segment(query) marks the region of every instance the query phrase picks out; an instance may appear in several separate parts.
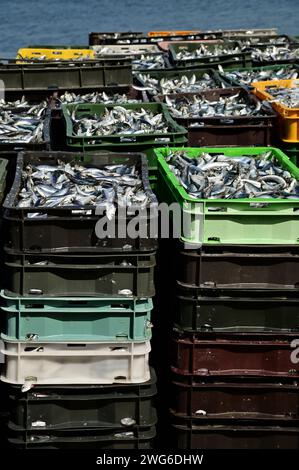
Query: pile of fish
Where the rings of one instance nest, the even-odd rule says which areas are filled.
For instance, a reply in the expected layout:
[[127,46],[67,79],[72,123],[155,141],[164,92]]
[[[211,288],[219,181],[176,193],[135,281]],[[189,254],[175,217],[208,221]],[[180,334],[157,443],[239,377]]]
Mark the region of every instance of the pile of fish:
[[22,144],[27,143],[39,143],[43,142],[44,113],[47,103],[43,102],[34,105],[30,104],[23,98],[14,102],[6,102],[2,99],[0,102],[0,143],[18,143]]
[[230,96],[216,98],[214,101],[203,98],[201,95],[183,96],[172,98],[168,96],[165,97],[165,101],[173,117],[182,118],[214,117],[237,116],[260,116],[265,114],[260,101],[251,99],[249,95],[248,96],[241,92]]
[[246,49],[251,51],[251,56],[253,60],[263,62],[261,61],[269,62],[273,62],[285,60],[294,60],[299,58],[299,48],[291,48],[287,46],[280,47],[276,46],[269,46],[265,48],[261,48],[257,47]]
[[184,75],[176,78],[168,78],[164,77],[160,80],[152,77],[148,74],[141,74],[137,77],[144,86],[141,87],[137,86],[132,87],[139,90],[146,90],[150,91],[153,95],[162,94],[183,93],[200,91],[214,88],[218,88],[218,84],[213,76],[208,73],[204,73],[199,79],[194,73],[190,78]]
[[176,60],[183,60],[194,59],[208,56],[213,57],[227,55],[240,54],[242,49],[238,46],[220,45],[222,44],[210,46],[212,45],[207,46],[202,43],[199,47],[193,50],[189,50],[188,46],[185,47],[181,47],[180,51],[176,53]]
[[165,119],[162,113],[155,113],[142,108],[138,109],[129,109],[119,106],[115,106],[110,109],[105,108],[105,111],[100,115],[92,115],[81,117],[76,115],[76,111],[75,108],[71,114],[73,125],[73,134],[79,136],[99,136],[123,134],[137,135],[154,133],[163,134],[170,132],[167,121]]
[[224,77],[230,80],[237,81],[244,85],[249,85],[252,83],[261,81],[272,80],[277,80],[296,79],[298,76],[298,71],[291,67],[285,67],[278,70],[259,70],[237,71],[239,70],[231,71],[226,71],[220,70]]
[[162,54],[149,54],[147,55],[143,55],[139,57],[132,60],[132,69],[135,70],[142,70],[161,69],[166,68],[166,65],[164,59],[164,55]]
[[146,207],[149,201],[138,172],[135,166],[121,165],[108,165],[102,168],[89,167],[74,163],[65,163],[58,160],[56,164],[27,165],[22,173],[22,181],[16,205],[19,208],[52,208],[70,206],[80,207],[85,206],[97,206],[106,209],[108,217],[113,217],[116,209],[116,205]]
[[277,102],[277,101],[281,104],[289,108],[299,108],[299,80],[298,82],[298,86],[297,87],[289,88],[277,88],[267,87],[266,90],[274,99],[273,101]]
[[276,37],[262,37],[264,38],[258,37],[253,37],[241,39],[238,39],[238,42],[243,46],[247,46],[249,47],[253,45],[262,45],[266,44],[273,45],[282,45],[289,44],[289,38],[286,36],[278,36]]
[[271,151],[261,154],[256,158],[241,154],[240,156],[232,158],[219,154],[199,153],[198,157],[194,158],[189,158],[184,151],[177,151],[169,155],[166,159],[171,169],[181,184],[191,197],[202,199],[228,199],[251,198],[270,198],[299,199],[299,186],[297,180],[287,171],[282,168],[276,160]]
[[104,92],[100,93],[101,92],[94,92],[81,95],[82,94],[78,94],[71,92],[66,92],[60,96],[59,101],[62,103],[72,103],[76,104],[83,103],[99,103],[114,104],[137,103],[141,102],[141,100],[133,99],[129,98],[126,94],[121,95],[119,94],[108,95]]

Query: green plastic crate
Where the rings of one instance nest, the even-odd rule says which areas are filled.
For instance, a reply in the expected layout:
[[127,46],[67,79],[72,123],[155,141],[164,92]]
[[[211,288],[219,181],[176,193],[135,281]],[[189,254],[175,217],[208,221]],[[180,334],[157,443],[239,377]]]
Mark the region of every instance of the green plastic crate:
[[[292,64],[288,63],[290,64],[270,65],[266,66],[250,67],[239,67],[237,66],[230,70],[227,70],[227,73],[234,71],[244,72],[247,71],[257,71],[255,72],[263,71],[267,71],[271,70],[272,71],[284,69],[287,70],[291,70],[295,69],[299,72],[299,66],[295,64],[296,63]],[[231,87],[235,87],[244,86],[244,85],[245,84],[238,80],[230,79],[230,78],[226,76],[226,73],[218,72],[218,76],[221,81],[227,86]]]
[[90,114],[94,115],[101,116],[106,108],[109,110],[118,105],[89,104],[71,105],[62,105],[62,112],[66,125],[66,143],[69,149],[75,151],[86,151],[105,150],[117,152],[123,151],[128,152],[146,151],[149,150],[148,159],[149,166],[155,171],[157,167],[156,159],[150,149],[156,147],[160,147],[164,145],[179,145],[183,146],[187,141],[187,130],[175,122],[171,116],[166,105],[159,103],[139,103],[135,104],[125,104],[121,106],[126,109],[135,110],[144,109],[154,113],[163,113],[170,129],[170,133],[143,134],[141,135],[123,134],[100,136],[73,136],[73,125],[70,114],[75,110],[78,115],[83,117]]
[[[182,238],[184,242],[198,244],[240,244],[295,245],[299,244],[299,200],[255,198],[225,200],[221,199],[196,199],[189,196],[167,164],[164,158],[170,151],[183,150],[179,148],[170,149],[155,149],[158,160],[158,183],[157,188],[159,200],[170,204],[176,201],[181,206],[183,213],[189,214],[189,222],[185,227]],[[236,157],[242,155],[246,155],[250,157],[257,157],[261,154],[271,150],[281,165],[291,173],[295,178],[299,180],[299,170],[282,151],[271,147],[248,147],[214,148],[187,148],[183,149],[189,156],[195,158],[202,152],[220,153],[230,157]]]
[[[177,54],[182,51],[185,50],[191,53],[199,48],[200,44],[195,42],[183,43],[178,42],[174,44],[170,44],[169,49],[171,61],[176,68],[189,67],[195,67],[200,68],[205,67],[216,68],[220,65],[224,68],[234,67],[235,65],[245,67],[252,66],[251,51],[242,51],[232,54],[224,54],[216,56],[210,55],[193,58],[179,59]],[[241,45],[237,42],[229,42],[225,41],[221,44],[210,44],[204,43],[205,48],[213,52],[214,49],[220,45],[231,48],[238,47],[241,49]]]
[[72,297],[58,298],[46,298],[9,296],[2,290],[1,295],[3,303],[2,308],[2,317],[5,321],[2,331],[2,338],[11,341],[25,341],[32,342],[37,341],[48,342],[71,341],[98,341],[105,342],[118,341],[143,342],[151,338],[151,327],[150,318],[153,304],[151,299],[137,299],[109,297],[97,298]]

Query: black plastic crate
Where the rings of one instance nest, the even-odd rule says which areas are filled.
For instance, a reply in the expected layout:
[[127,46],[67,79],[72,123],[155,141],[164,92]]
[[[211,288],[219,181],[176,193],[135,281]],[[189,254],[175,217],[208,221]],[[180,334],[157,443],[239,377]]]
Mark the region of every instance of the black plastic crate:
[[151,427],[155,425],[157,420],[156,413],[153,403],[157,392],[155,374],[152,368],[150,381],[143,384],[94,386],[90,385],[78,386],[37,386],[27,392],[22,392],[20,387],[8,386],[6,392],[10,401],[9,409],[10,413],[10,428],[16,430],[46,431],[74,429],[80,430],[90,428],[108,429],[121,431],[135,429],[139,427]]
[[[177,117],[171,113],[171,107],[169,111],[175,121],[188,130],[188,143],[190,147],[211,146],[258,146],[263,146],[272,145],[276,129],[277,114],[271,107],[262,105],[260,115],[251,116],[251,115],[244,116],[210,117],[203,116],[184,118]],[[166,97],[172,100],[181,99],[181,98],[192,99],[193,96],[213,102],[218,101],[222,98],[227,98],[237,94],[249,104],[258,104],[259,100],[253,95],[246,90],[241,88],[229,88],[225,89],[218,89],[194,93],[163,95],[156,96],[155,100],[165,103]]]
[[[104,153],[86,155],[78,153],[50,152],[22,152],[18,155],[16,175],[13,186],[4,203],[4,218],[7,230],[7,247],[17,251],[53,253],[80,252],[80,253],[116,250],[133,252],[138,251],[154,251],[157,247],[157,238],[150,232],[157,218],[157,213],[155,209],[157,205],[157,200],[149,185],[146,157],[141,154],[122,154]],[[38,208],[22,209],[16,207],[16,200],[21,184],[22,169],[28,164],[55,164],[58,160],[65,162],[74,162],[100,168],[106,165],[117,164],[136,165],[143,182],[143,187],[150,201],[151,211],[140,218],[139,226],[142,226],[144,237],[131,238],[127,235],[123,238],[98,238],[95,231],[97,223],[101,216],[96,215],[96,206],[83,206],[77,209],[73,206],[57,208]],[[135,213],[124,218],[117,218],[115,232],[119,234],[120,224],[124,230],[135,215]],[[38,213],[38,216],[30,217],[32,213]]]

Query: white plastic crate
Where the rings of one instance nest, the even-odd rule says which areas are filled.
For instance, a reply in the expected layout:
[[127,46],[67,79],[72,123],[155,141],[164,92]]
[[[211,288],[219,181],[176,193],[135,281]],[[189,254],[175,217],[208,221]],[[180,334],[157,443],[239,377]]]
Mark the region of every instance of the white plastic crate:
[[150,380],[150,374],[148,358],[151,347],[149,341],[141,343],[76,343],[72,342],[56,343],[38,343],[30,344],[23,342],[16,342],[4,341],[4,347],[2,351],[6,360],[0,380],[13,384],[23,385],[29,388],[36,384],[101,384],[124,383],[142,383]]

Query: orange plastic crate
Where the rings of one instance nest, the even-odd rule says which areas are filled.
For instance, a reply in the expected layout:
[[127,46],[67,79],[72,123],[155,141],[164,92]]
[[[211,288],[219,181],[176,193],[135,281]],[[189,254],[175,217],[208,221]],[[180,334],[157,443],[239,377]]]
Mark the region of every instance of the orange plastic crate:
[[290,108],[284,105],[277,100],[271,94],[271,90],[268,90],[269,87],[274,89],[281,88],[299,88],[299,79],[292,79],[288,80],[280,80],[264,81],[253,83],[251,84],[254,88],[254,92],[259,99],[271,101],[272,107],[276,110],[279,115],[279,130],[280,138],[285,142],[295,143],[299,141],[299,108]]

